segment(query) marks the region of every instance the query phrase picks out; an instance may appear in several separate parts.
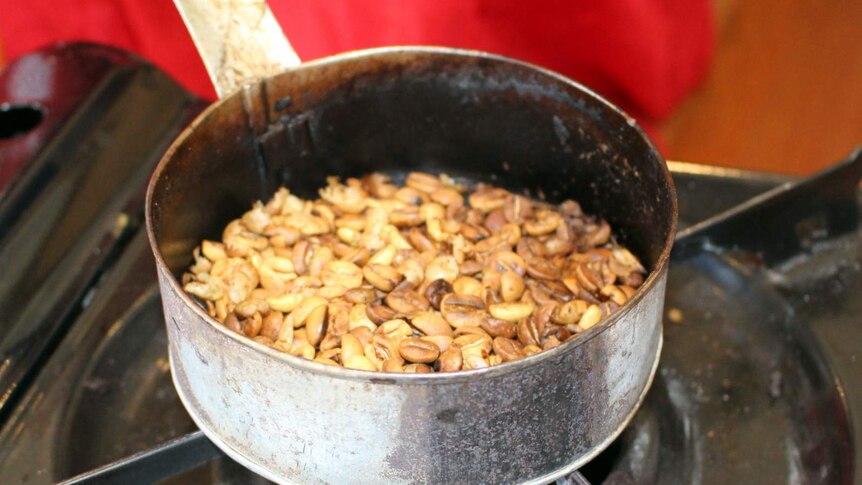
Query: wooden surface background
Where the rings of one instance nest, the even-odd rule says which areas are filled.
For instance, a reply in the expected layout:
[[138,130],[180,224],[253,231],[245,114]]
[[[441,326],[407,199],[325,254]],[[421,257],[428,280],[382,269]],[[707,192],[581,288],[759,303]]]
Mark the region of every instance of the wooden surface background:
[[807,174],[843,158],[857,145],[862,145],[862,0],[716,0],[718,22],[718,48],[711,71],[704,83],[662,127],[667,157],[672,159],[786,173]]

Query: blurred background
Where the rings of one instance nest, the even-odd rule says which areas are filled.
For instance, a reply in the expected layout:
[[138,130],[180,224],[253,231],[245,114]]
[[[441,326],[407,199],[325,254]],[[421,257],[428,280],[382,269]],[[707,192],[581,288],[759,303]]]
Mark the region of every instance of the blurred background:
[[[758,1],[730,0],[537,0],[529,2],[504,0],[357,0],[333,2],[270,0],[273,11],[303,60],[359,48],[398,44],[431,44],[480,49],[512,56],[554,69],[585,83],[637,117],[669,159],[794,174],[806,174],[844,158],[862,139],[862,69],[862,2],[849,0],[790,0]],[[0,0],[0,66],[57,40],[85,40],[114,45],[137,53],[152,61],[202,97],[214,96],[194,47],[170,0],[69,0],[59,3],[47,0]]]

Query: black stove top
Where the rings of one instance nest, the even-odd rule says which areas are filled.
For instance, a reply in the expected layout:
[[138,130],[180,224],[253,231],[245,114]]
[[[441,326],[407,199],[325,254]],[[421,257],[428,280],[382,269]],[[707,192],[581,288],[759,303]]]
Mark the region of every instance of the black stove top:
[[[51,483],[72,478],[73,483],[268,483],[225,457],[198,432],[177,398],[170,379],[163,321],[152,259],[141,224],[143,183],[162,150],[202,105],[149,65],[124,53],[97,46],[72,45],[51,48],[18,61],[0,76],[0,125],[15,120],[2,112],[6,100],[45,115],[33,131],[0,140],[0,175],[13,173],[6,160],[15,160],[14,177],[0,178],[0,256],[6,275],[0,283],[0,352],[0,483]],[[664,345],[659,372],[644,405],[621,437],[581,471],[589,484],[696,483],[843,484],[862,483],[858,447],[862,426],[850,418],[862,412],[862,365],[858,342],[862,336],[862,230],[858,229],[862,200],[855,190],[861,164],[858,157],[826,175],[794,187],[782,187],[790,178],[674,162],[671,166],[679,192],[681,232],[668,280]],[[55,90],[35,90],[12,80],[38,78]],[[557,483],[583,483],[575,475]]]

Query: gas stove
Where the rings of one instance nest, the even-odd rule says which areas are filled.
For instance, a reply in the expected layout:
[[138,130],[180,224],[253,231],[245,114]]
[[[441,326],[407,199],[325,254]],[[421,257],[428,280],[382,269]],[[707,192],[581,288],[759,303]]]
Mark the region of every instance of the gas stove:
[[[260,483],[269,483],[228,459],[198,431],[180,403],[170,379],[166,340],[154,265],[142,225],[143,192],[148,175],[171,140],[205,105],[152,66],[129,54],[101,46],[72,44],[49,47],[12,63],[0,76],[0,257],[4,275],[0,284],[0,483]],[[659,372],[644,404],[623,434],[604,452],[577,473],[556,482],[560,484],[660,484],[677,483],[862,484],[861,424],[850,417],[862,414],[862,298],[862,231],[860,225],[862,155],[858,154],[809,180],[683,163],[670,163],[680,197],[680,229],[668,280],[664,327],[665,337]]]

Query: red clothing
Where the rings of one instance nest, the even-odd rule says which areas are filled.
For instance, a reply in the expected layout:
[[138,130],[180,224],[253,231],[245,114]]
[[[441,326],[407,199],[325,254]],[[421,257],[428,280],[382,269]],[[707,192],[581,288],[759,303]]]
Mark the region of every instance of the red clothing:
[[[478,49],[507,55],[548,67],[580,81],[614,101],[647,125],[666,116],[705,74],[714,49],[712,14],[709,0],[550,0],[525,2],[521,0],[270,0],[271,8],[302,59],[306,60],[360,48],[404,44],[428,44]],[[66,0],[62,2],[47,0],[0,0],[0,33],[7,60],[56,40],[88,40],[117,46],[133,51],[154,62],[193,91],[210,98],[215,97],[201,62],[171,0]]]

